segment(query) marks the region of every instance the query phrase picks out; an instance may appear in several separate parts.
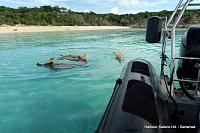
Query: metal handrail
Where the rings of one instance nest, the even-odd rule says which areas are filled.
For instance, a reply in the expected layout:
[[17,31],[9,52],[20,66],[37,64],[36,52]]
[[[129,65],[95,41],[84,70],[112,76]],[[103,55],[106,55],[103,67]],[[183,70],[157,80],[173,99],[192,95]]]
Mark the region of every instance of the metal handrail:
[[181,79],[173,79],[173,81],[188,82],[195,83],[199,84],[197,83],[200,83],[200,81],[193,80]]
[[[183,14],[185,11],[188,5],[192,0],[187,0],[179,13],[179,15],[178,15],[173,23],[173,25],[171,29],[171,59],[170,74],[170,81],[173,81],[174,76],[175,60],[175,29],[178,23],[183,15]],[[183,0],[180,0],[176,8],[171,17],[170,16],[171,21],[168,21],[168,24],[170,24],[176,13],[180,5],[182,4]]]
[[[200,6],[200,3],[191,3],[192,1],[196,1],[194,0],[179,0],[179,1],[175,9],[169,19],[165,19],[165,25],[163,34],[164,34],[165,36],[166,32],[171,32],[171,62],[169,66],[170,66],[169,84],[173,89],[173,83],[174,81],[185,82],[189,82],[197,84],[197,89],[199,92],[200,86],[200,71],[199,73],[199,77],[197,80],[199,81],[194,80],[182,79],[174,79],[175,67],[175,60],[179,59],[180,60],[200,60],[200,58],[190,57],[175,57],[175,37],[176,27],[181,18],[186,10],[188,6]],[[161,64],[162,62],[161,71],[161,76],[164,76],[164,69],[166,57],[165,58],[166,54],[165,52],[166,46],[166,35],[163,39],[162,54],[163,58]],[[172,91],[173,93],[173,90]]]
[[[186,3],[182,4],[178,7],[180,8],[184,6],[185,4]],[[191,3],[193,0],[190,0]],[[188,5],[189,7],[189,4]]]
[[193,4],[189,4],[188,6],[200,6],[200,3],[191,3]]
[[167,24],[167,28],[168,26],[171,22],[175,15],[180,5],[182,4],[183,0],[180,0],[174,11],[168,20]]
[[200,58],[190,57],[175,57],[174,59],[189,60],[200,60]]
[[197,85],[196,83],[196,92],[195,92],[197,97],[198,93],[198,92],[200,88],[200,70],[199,68],[198,75],[198,79],[197,80],[199,81]]

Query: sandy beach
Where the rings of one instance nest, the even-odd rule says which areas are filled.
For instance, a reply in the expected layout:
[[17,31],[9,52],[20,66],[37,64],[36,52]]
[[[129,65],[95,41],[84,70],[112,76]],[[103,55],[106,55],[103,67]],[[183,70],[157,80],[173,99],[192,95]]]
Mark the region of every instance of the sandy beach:
[[98,30],[115,29],[126,29],[131,27],[115,26],[11,26],[3,25],[1,26],[0,27],[0,33],[15,33],[32,32],[49,32],[66,31],[77,31],[94,30]]

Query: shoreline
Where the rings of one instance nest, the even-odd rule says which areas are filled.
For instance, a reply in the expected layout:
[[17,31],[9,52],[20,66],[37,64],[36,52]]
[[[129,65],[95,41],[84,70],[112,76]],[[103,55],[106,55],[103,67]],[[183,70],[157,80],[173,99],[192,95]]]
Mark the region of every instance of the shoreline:
[[132,27],[122,26],[17,26],[19,25],[14,26],[2,25],[0,27],[0,34],[7,33],[26,33],[43,32],[62,32],[67,31],[65,32],[70,31],[88,31],[99,30],[103,30],[120,29],[129,29]]

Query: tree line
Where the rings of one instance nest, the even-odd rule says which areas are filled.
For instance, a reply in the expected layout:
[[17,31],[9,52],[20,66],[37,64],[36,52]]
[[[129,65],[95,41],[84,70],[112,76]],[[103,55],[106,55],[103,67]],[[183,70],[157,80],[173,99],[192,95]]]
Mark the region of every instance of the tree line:
[[[58,26],[76,26],[74,25],[83,26],[124,26],[141,27],[145,27],[147,18],[151,16],[165,16],[169,18],[172,12],[173,11],[168,11],[164,10],[159,12],[143,12],[135,14],[126,14],[118,15],[110,13],[104,14],[97,14],[91,11],[89,12],[75,12],[69,9],[64,8],[56,6],[54,7],[49,6],[33,7],[35,8],[20,7],[17,9],[1,6],[0,7],[0,25],[4,24],[11,25],[23,24],[26,25],[38,25],[45,26],[49,25]],[[187,10],[179,24],[179,25],[183,25],[195,23],[195,24],[200,22],[200,10]]]

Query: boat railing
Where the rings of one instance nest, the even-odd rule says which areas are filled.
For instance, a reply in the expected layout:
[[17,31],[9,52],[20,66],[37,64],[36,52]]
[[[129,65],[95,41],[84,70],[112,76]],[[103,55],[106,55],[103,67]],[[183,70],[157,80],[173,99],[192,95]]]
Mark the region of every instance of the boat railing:
[[[185,82],[192,83],[196,84],[196,89],[194,90],[196,95],[196,97],[198,97],[197,94],[198,96],[198,91],[200,91],[200,63],[198,69],[199,69],[198,72],[198,76],[197,80],[183,79],[185,78],[181,79],[172,79],[172,81]],[[176,57],[173,59],[182,60],[193,60],[200,61],[200,58],[192,57]]]
[[[172,14],[168,20],[167,19],[165,20],[164,33],[169,32],[170,32],[171,42],[171,58],[170,69],[170,73],[169,84],[172,85],[173,83],[173,81],[188,82],[196,83],[199,87],[200,82],[200,78],[198,78],[198,81],[193,80],[181,79],[174,79],[175,67],[175,60],[179,59],[184,60],[200,60],[200,58],[188,57],[175,57],[175,46],[176,42],[175,41],[175,37],[176,27],[181,18],[186,10],[188,6],[200,6],[200,3],[191,3],[192,1],[196,1],[194,0],[180,0],[177,5],[175,9]],[[165,54],[166,44],[166,39],[164,38],[168,37],[166,35],[163,39],[163,46],[162,55],[167,55]],[[164,70],[164,68],[161,68],[161,74]],[[200,73],[199,76],[197,77],[200,77]],[[163,60],[162,62],[164,62]]]
[[188,60],[195,60],[199,61],[200,59],[200,58],[192,57],[175,57],[175,59]]

